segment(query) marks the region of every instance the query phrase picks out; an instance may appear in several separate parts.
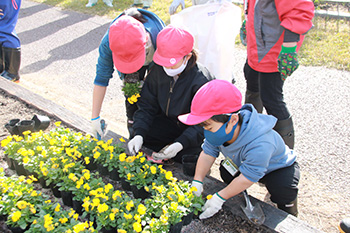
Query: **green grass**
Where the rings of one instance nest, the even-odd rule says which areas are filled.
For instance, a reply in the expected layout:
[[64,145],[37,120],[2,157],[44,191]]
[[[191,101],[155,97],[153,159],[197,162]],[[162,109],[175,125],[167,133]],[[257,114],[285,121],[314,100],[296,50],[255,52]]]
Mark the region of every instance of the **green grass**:
[[[350,22],[332,20],[328,20],[314,17],[314,23],[315,27],[310,31],[305,38],[304,43],[299,53],[299,60],[301,65],[312,66],[322,66],[350,71]],[[123,10],[128,8],[133,4],[133,0],[114,0],[112,8],[107,7],[102,0],[98,0],[98,3],[94,7],[88,8],[84,7],[88,2],[88,0],[32,0],[38,2],[88,14],[103,16],[113,19],[120,14]],[[168,10],[172,0],[153,0],[152,8],[148,9],[158,15],[166,24],[170,24],[170,16]],[[191,0],[185,0],[186,8],[192,5]],[[244,47],[240,45],[237,47],[244,49]],[[239,39],[235,41],[239,45]]]

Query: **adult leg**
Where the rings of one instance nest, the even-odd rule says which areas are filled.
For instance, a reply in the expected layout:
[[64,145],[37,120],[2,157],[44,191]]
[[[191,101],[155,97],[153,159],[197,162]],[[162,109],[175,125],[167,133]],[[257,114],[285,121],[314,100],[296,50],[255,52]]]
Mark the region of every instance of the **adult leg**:
[[260,77],[258,72],[254,70],[249,66],[247,62],[246,62],[243,70],[246,81],[245,103],[251,103],[259,113],[262,113],[263,107],[262,101],[260,97],[260,91],[259,82]]
[[297,202],[298,189],[298,185],[300,178],[300,170],[299,166],[296,161],[294,164],[288,167],[279,169],[272,172],[264,176],[259,182],[264,183],[271,196],[270,198],[272,202],[277,203],[278,208],[297,217],[298,213]]
[[292,149],[294,148],[294,128],[292,119],[285,102],[284,103],[283,88],[284,82],[281,78],[279,72],[272,73],[260,73],[260,94],[263,105],[269,115],[275,116],[278,120],[274,128],[281,136],[286,144]]

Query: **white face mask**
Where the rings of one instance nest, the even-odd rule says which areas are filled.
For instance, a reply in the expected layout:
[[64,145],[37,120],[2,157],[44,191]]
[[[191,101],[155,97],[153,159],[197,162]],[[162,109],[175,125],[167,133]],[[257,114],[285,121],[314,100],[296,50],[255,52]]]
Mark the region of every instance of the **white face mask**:
[[171,69],[164,67],[163,68],[167,75],[173,77],[183,72],[187,65],[188,60],[184,59],[187,60],[179,67],[175,69]]

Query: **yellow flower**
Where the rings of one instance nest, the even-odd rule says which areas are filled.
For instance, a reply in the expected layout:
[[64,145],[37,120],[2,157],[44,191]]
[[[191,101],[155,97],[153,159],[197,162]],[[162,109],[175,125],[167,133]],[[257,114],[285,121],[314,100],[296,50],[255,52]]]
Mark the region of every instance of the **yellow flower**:
[[101,153],[97,151],[96,151],[93,156],[93,158],[98,159],[100,157]]
[[140,215],[144,215],[146,212],[147,208],[142,204],[138,205],[138,212]]
[[114,201],[115,199],[116,201],[117,197],[121,197],[121,192],[118,190],[116,190],[113,194],[112,197]]
[[20,218],[21,216],[21,212],[20,211],[16,211],[15,214],[14,212],[11,218],[13,222],[17,222]]
[[113,221],[115,220],[115,214],[114,213],[110,213],[109,216],[110,220]]
[[8,136],[7,138],[1,141],[1,147],[6,147],[12,140],[12,136]]
[[110,190],[114,188],[113,187],[109,182],[106,186],[105,184],[104,190],[105,188],[105,193],[109,193]]
[[156,174],[157,170],[158,169],[154,166],[151,166],[150,169],[152,174]]
[[69,220],[66,218],[60,218],[59,221],[60,222],[63,224],[67,222]]
[[38,196],[37,192],[36,191],[32,191],[31,196],[33,197]]
[[76,233],[83,232],[85,229],[86,228],[86,224],[84,223],[78,223],[77,225],[73,226],[73,229],[74,233]]
[[171,205],[172,208],[176,211],[178,207],[178,203],[176,202],[172,202]]
[[23,158],[23,162],[24,164],[28,164],[29,160],[30,161],[28,157],[27,156]]
[[76,221],[78,219],[79,215],[78,213],[77,213],[73,215],[73,217]]
[[90,162],[90,158],[89,157],[85,157],[84,159],[86,164],[89,164]]
[[26,208],[28,203],[25,201],[18,201],[17,203],[17,207],[21,210]]
[[122,136],[119,140],[122,142],[125,142],[125,140]]
[[133,229],[137,232],[141,232],[142,231],[142,227],[140,223],[136,222],[133,224]]
[[57,203],[57,206],[55,208],[55,212],[59,212],[60,211],[60,207],[61,207],[59,203]]
[[140,163],[144,163],[146,159],[147,158],[144,157],[140,158]]
[[166,179],[170,180],[173,176],[171,171],[167,171],[166,174]]
[[207,200],[209,200],[214,196],[210,195],[207,195],[206,199],[207,197]]
[[126,208],[129,212],[130,210],[134,205],[133,200],[129,200],[131,201],[127,202]]
[[98,212],[101,213],[102,213],[108,210],[109,206],[108,208],[108,204],[107,206],[104,202],[103,204],[98,206]]
[[85,183],[83,187],[85,190],[90,190],[90,187],[88,183]]
[[119,155],[119,160],[122,162],[124,162],[126,158],[126,153],[123,153]]
[[128,214],[124,213],[124,218],[127,220],[132,219],[132,215],[130,214]]
[[37,224],[37,220],[36,219],[31,223],[33,224]]
[[46,176],[48,175],[48,169],[45,167],[44,166],[41,170],[43,175]]
[[118,228],[117,233],[126,233],[128,232],[122,229],[119,229]]
[[61,121],[58,121],[54,123],[58,128],[61,124]]

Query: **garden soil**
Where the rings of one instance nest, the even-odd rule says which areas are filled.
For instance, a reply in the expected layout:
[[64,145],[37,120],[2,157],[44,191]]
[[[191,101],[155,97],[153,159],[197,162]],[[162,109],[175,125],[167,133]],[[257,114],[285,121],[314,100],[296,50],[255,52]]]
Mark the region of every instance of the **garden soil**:
[[[350,72],[320,67],[309,67],[301,66],[285,81],[284,92],[285,100],[293,118],[295,130],[295,149],[301,169],[301,178],[299,186],[299,218],[324,232],[337,232],[337,226],[340,220],[350,216],[350,152],[350,120]],[[92,92],[98,54],[98,46],[109,25],[112,20],[102,17],[92,16],[33,2],[29,0],[22,0],[22,4],[19,18],[16,29],[22,44],[21,80],[20,85],[66,108],[87,119],[91,119]],[[127,132],[124,99],[121,89],[121,82],[117,75],[110,82],[102,108],[101,117],[105,119],[109,129],[127,138]],[[245,81],[242,69],[246,59],[246,49],[237,48],[235,52],[235,62],[234,73],[237,87],[244,93],[245,89]],[[248,191],[250,195],[271,204],[265,188],[254,184]],[[1,126],[14,115],[6,116],[1,109]],[[216,166],[212,170],[212,176],[219,178]]]
[[[233,215],[228,209],[224,208],[220,212],[210,219],[201,221],[199,219],[195,219],[188,225],[183,227],[181,232],[184,233],[213,233],[226,232],[249,233],[271,233],[273,232],[263,226],[256,225],[238,216]],[[45,113],[8,95],[0,90],[0,141],[11,135],[4,126],[10,119],[18,118],[22,120],[31,120],[34,114],[45,115]],[[70,208],[64,205],[61,198],[55,198],[51,190],[49,189],[44,189],[38,184],[34,184],[36,189],[41,191],[48,196],[53,201],[59,202],[64,209]],[[16,173],[9,169],[4,158],[3,148],[0,148],[0,166],[4,168],[7,175],[13,175]],[[121,190],[122,188],[120,183],[109,179],[110,178],[103,177],[103,181],[106,183],[111,183],[115,189]],[[10,233],[5,224],[4,221],[0,221],[0,232],[5,233]],[[55,127],[54,122],[59,121],[59,119],[51,118],[51,122],[49,127],[44,131],[46,132]],[[131,196],[133,192],[126,192]]]

